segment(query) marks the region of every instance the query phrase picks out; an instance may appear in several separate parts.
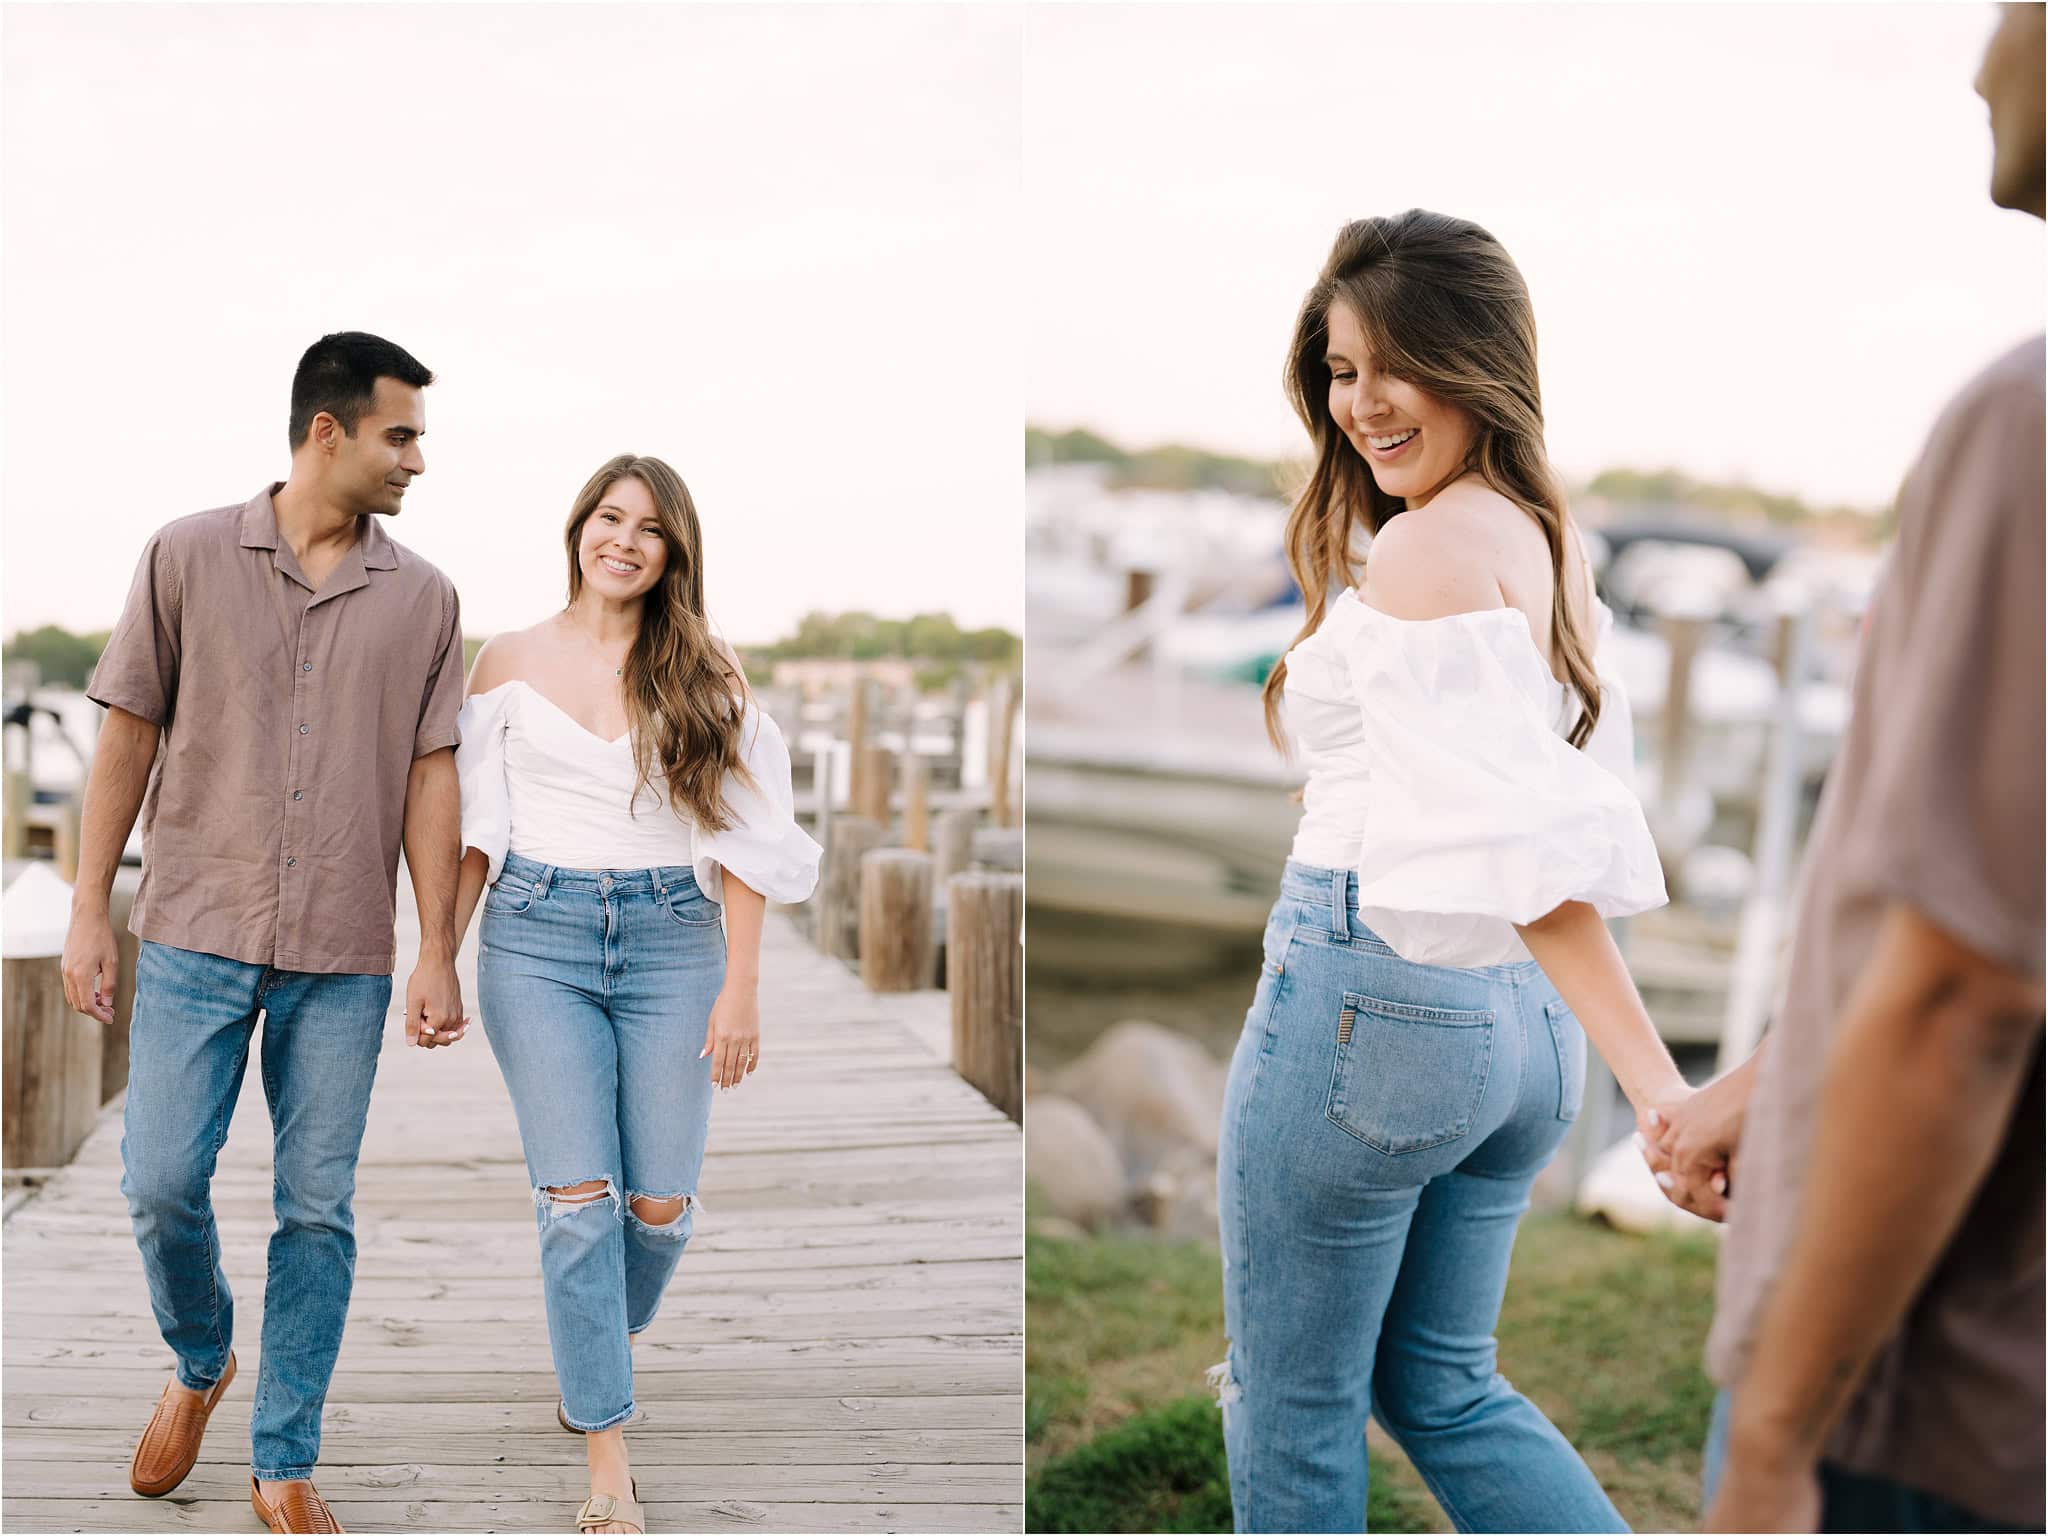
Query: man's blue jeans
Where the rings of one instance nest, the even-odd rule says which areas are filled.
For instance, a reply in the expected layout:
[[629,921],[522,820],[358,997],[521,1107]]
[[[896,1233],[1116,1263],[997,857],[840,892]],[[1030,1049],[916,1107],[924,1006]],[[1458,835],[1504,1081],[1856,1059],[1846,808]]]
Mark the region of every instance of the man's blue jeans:
[[[1928,1532],[1987,1533],[2014,1532],[2023,1528],[1997,1523],[1929,1493],[1887,1480],[1851,1472],[1824,1462],[1818,1468],[1822,1502],[1821,1532]],[[1725,1465],[1732,1397],[1725,1389],[1716,1397],[1703,1458],[1702,1510],[1713,1502]]]
[[318,1458],[321,1414],[348,1311],[355,1257],[351,1204],[357,1163],[392,984],[388,975],[294,973],[145,941],[140,947],[123,1140],[123,1181],[155,1314],[183,1385],[204,1391],[224,1374],[233,1337],[233,1305],[210,1201],[211,1179],[241,1087],[260,1011],[264,1018],[260,1065],[273,1125],[275,1230],[270,1238],[260,1365],[251,1428],[253,1474],[268,1481],[309,1477]]

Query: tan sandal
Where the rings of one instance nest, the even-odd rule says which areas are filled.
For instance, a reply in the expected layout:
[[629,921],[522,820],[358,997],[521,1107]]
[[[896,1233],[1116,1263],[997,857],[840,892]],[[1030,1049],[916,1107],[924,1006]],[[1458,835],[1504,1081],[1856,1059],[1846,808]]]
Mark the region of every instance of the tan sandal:
[[577,1511],[576,1524],[578,1531],[592,1530],[599,1526],[616,1523],[630,1526],[636,1532],[644,1533],[646,1529],[645,1512],[637,1497],[637,1479],[631,1481],[633,1498],[623,1500],[612,1494],[595,1494],[586,1499]]

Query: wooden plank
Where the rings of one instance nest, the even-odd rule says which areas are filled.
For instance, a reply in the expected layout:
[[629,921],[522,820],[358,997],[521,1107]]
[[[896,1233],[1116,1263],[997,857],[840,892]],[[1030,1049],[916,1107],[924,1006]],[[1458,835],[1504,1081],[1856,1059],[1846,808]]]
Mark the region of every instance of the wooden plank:
[[[1021,1431],[1022,1404],[1014,1395],[973,1396],[781,1397],[755,1394],[735,1399],[658,1397],[641,1400],[629,1427],[637,1444],[642,1435],[726,1432],[813,1431],[845,1434],[867,1430],[906,1429],[928,1432],[956,1429],[991,1429],[1012,1438]],[[323,1419],[328,1435],[432,1435],[438,1439],[486,1432],[554,1435],[575,1446],[554,1421],[553,1402],[446,1403],[330,1402]],[[48,1396],[16,1391],[10,1379],[4,1402],[5,1426],[111,1429],[137,1434],[148,1416],[147,1404],[139,1416],[131,1398],[81,1395]],[[241,1416],[224,1409],[208,1431],[208,1438]]]
[[[745,1530],[799,1533],[882,1531],[913,1533],[1012,1533],[1022,1529],[1022,1501],[1002,1504],[810,1503],[744,1501],[670,1502],[651,1497],[645,1502],[652,1530],[696,1531]],[[79,1502],[23,1497],[0,1499],[0,1521],[9,1531],[212,1532],[255,1529],[247,1495],[204,1500],[183,1498],[182,1491],[166,1500],[147,1500],[135,1497]],[[536,1528],[534,1513],[515,1504],[497,1505],[418,1499],[402,1505],[369,1506],[351,1499],[332,1500],[338,1519],[350,1530],[389,1528],[429,1531],[492,1531]],[[570,1510],[541,1528],[565,1528]],[[653,1484],[643,1484],[643,1492],[653,1495]]]
[[[636,1400],[734,1398],[757,1392],[769,1397],[927,1397],[954,1394],[981,1396],[1021,1393],[1022,1356],[1016,1358],[909,1364],[886,1361],[863,1365],[792,1366],[781,1370],[708,1368],[692,1365],[657,1373],[636,1369]],[[551,1366],[480,1372],[353,1368],[345,1358],[330,1382],[330,1404],[391,1403],[476,1403],[533,1402],[551,1410],[559,1395]],[[165,1364],[149,1370],[111,1365],[84,1369],[68,1361],[60,1365],[20,1365],[7,1368],[4,1389],[37,1395],[78,1394],[129,1398],[139,1431],[170,1372]]]
[[[928,1463],[1006,1467],[1016,1462],[1016,1430],[752,1430],[663,1432],[635,1425],[629,1443],[635,1459],[691,1466],[783,1465],[791,1461],[809,1466]],[[443,1432],[426,1439],[413,1424],[374,1433],[335,1424],[326,1425],[321,1447],[321,1466],[402,1464],[426,1454],[443,1466],[501,1465],[587,1467],[583,1440],[562,1432],[550,1417],[546,1424],[488,1432]],[[124,1466],[132,1452],[139,1424],[100,1429],[8,1426],[4,1459],[8,1470],[47,1458],[112,1467]],[[250,1459],[250,1428],[235,1415],[224,1414],[209,1424],[198,1461],[245,1471]]]
[[[788,1343],[922,1338],[933,1335],[933,1313],[929,1307],[900,1310],[856,1308],[825,1312],[776,1312],[729,1305],[716,1311],[692,1308],[674,1328],[664,1328],[660,1318],[635,1345],[637,1359],[692,1337],[703,1341]],[[462,1352],[482,1349],[507,1336],[508,1327],[545,1330],[543,1315],[537,1306],[518,1315],[483,1318],[470,1315],[451,1321],[435,1308],[414,1308],[411,1316],[350,1315],[341,1346],[348,1350],[386,1343]],[[160,1347],[160,1334],[153,1318],[146,1312],[65,1318],[51,1312],[10,1319],[7,1333],[12,1339],[59,1343],[65,1346],[140,1342]],[[1011,1337],[1016,1311],[1014,1300],[969,1305],[953,1301],[942,1319],[951,1336]],[[261,1309],[236,1306],[236,1328],[239,1338],[261,1337]]]
[[[676,1492],[693,1491],[729,1498],[855,1503],[890,1500],[902,1503],[997,1503],[1022,1496],[1020,1467],[898,1464],[814,1466],[733,1464],[708,1468],[685,1464],[667,1470],[666,1481]],[[317,1479],[325,1497],[372,1506],[409,1502],[430,1491],[437,1499],[478,1503],[577,1505],[589,1492],[588,1466],[499,1463],[448,1466],[436,1460],[366,1465],[323,1461]],[[33,1477],[37,1496],[89,1500],[131,1499],[125,1457],[97,1464],[85,1462],[10,1463],[8,1482],[25,1473]],[[247,1487],[247,1463],[199,1465],[177,1492],[181,1498],[228,1500]],[[636,1460],[634,1471],[650,1493],[663,1476]]]

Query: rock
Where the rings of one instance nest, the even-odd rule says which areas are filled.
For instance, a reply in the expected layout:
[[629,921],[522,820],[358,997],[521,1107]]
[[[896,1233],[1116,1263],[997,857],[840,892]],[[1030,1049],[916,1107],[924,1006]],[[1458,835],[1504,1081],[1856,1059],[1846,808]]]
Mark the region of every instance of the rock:
[[1099,1227],[1121,1215],[1127,1202],[1127,1179],[1114,1145],[1082,1106],[1058,1095],[1037,1095],[1026,1100],[1026,1178],[1036,1186],[1045,1215],[1090,1229]]
[[1133,1205],[1141,1220],[1160,1234],[1168,1237],[1215,1242],[1218,1234],[1218,1217],[1215,1158],[1197,1148],[1181,1148],[1151,1174],[1134,1196]]
[[1635,1233],[1658,1231],[1709,1231],[1718,1235],[1723,1228],[1671,1203],[1656,1183],[1655,1178],[1631,1139],[1625,1139],[1596,1157],[1579,1189],[1574,1206],[1581,1215],[1603,1217],[1619,1230]]
[[1133,1181],[1142,1185],[1161,1169],[1179,1167],[1190,1148],[1213,1162],[1228,1069],[1195,1041],[1147,1021],[1131,1020],[1116,1024],[1052,1080],[1055,1091],[1083,1107],[1109,1135]]

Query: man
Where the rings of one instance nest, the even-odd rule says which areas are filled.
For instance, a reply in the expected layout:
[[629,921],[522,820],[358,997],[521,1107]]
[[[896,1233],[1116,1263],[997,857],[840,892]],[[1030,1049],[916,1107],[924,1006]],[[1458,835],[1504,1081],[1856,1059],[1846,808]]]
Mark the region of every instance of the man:
[[[2037,336],[1979,374],[1943,414],[1901,493],[1899,541],[1872,609],[1858,669],[1851,726],[1816,820],[1783,1011],[1764,1049],[1685,1105],[1649,1153],[1682,1204],[1731,1219],[1708,1358],[1723,1391],[1707,1451],[1709,1530],[2043,1530],[2043,933],[2044,343]],[[1976,83],[1992,114],[1995,202],[2044,216],[2043,5],[2006,5]]]
[[176,520],[153,535],[87,693],[107,709],[84,800],[80,867],[62,967],[68,1004],[109,1022],[118,967],[108,891],[139,806],[146,857],[131,926],[141,939],[123,1139],[124,1183],[156,1317],[177,1366],[135,1450],[130,1485],[149,1497],[169,1493],[193,1467],[208,1417],[234,1376],[233,1310],[208,1189],[262,1013],[261,1069],[273,1119],[276,1228],[271,1239],[252,1439],[252,1505],[273,1531],[339,1530],[312,1483],[324,1404],[353,1284],[353,1179],[392,986],[396,869],[401,839],[418,900],[423,943],[406,995],[408,1041],[432,1045],[459,1038],[463,1019],[452,926],[460,812],[453,751],[464,672],[456,593],[446,577],[383,532],[422,472],[423,391],[434,375],[399,346],[350,331],[324,337],[303,354],[292,386],[290,477],[244,503]]

